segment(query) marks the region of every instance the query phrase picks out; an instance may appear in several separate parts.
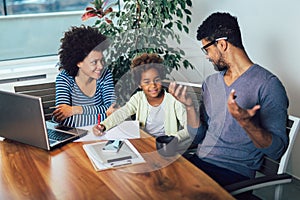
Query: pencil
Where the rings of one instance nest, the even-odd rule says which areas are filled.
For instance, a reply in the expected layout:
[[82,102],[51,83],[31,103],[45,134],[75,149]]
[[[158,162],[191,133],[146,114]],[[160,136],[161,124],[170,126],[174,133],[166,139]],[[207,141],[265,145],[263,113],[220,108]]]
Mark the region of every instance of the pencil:
[[101,121],[100,118],[100,114],[98,114],[98,124],[99,126]]

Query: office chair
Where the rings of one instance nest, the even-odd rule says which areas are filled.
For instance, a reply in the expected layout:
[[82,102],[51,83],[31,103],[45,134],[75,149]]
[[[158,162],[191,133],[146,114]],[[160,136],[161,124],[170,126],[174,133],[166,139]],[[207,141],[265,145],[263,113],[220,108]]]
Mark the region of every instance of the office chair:
[[52,118],[53,107],[55,106],[55,82],[49,82],[51,83],[36,84],[32,85],[14,86],[14,89],[16,93],[24,94],[41,97],[43,106],[45,120],[51,120]]
[[223,187],[232,195],[236,197],[246,192],[253,191],[253,190],[269,186],[276,185],[275,192],[275,199],[282,199],[280,198],[282,191],[282,186],[278,184],[291,183],[293,176],[287,173],[287,169],[288,163],[290,156],[297,134],[299,130],[300,122],[300,118],[295,117],[289,115],[288,117],[286,130],[289,137],[289,143],[288,147],[286,151],[279,161],[275,161],[267,157],[265,157],[262,165],[254,179],[244,181]]

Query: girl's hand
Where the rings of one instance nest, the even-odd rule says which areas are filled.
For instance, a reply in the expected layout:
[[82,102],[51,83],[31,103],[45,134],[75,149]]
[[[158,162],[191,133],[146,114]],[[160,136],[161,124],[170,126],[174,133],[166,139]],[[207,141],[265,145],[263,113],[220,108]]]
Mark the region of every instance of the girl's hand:
[[99,136],[103,136],[105,133],[104,132],[106,129],[104,125],[100,124],[99,125],[95,125],[93,128],[93,131],[94,135]]

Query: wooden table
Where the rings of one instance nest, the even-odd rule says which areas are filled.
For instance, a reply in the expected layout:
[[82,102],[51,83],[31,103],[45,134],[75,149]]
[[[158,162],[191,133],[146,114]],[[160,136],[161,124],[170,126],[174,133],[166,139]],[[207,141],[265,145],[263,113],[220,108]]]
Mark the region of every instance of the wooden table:
[[82,147],[84,143],[80,142],[73,142],[50,152],[27,145],[6,140],[0,142],[0,168],[1,172],[0,185],[0,199],[61,199],[65,200],[86,199],[162,199],[233,199],[233,197],[203,172],[197,168],[181,156],[176,156],[171,158],[165,159],[158,155],[155,149],[155,143],[153,138],[149,137],[145,138],[129,140],[143,156],[146,161],[146,163],[110,170],[96,172]]

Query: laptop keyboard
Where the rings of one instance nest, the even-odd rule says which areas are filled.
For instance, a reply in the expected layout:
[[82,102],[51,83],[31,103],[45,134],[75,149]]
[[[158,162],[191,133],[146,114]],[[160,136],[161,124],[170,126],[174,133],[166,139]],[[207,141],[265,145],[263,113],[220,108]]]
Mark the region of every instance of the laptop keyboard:
[[58,141],[62,141],[69,138],[73,136],[73,135],[65,133],[50,129],[47,129],[48,133],[49,140],[50,139]]

